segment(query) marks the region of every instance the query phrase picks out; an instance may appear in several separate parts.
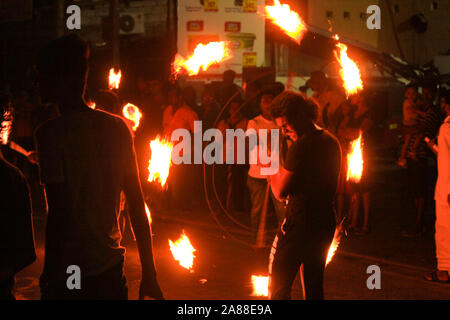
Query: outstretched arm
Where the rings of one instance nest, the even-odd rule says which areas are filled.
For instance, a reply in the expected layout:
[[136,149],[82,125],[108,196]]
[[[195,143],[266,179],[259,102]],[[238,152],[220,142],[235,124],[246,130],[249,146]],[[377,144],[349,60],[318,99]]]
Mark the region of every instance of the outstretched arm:
[[141,187],[139,180],[139,176],[135,153],[130,134],[128,132],[126,152],[127,162],[127,173],[125,176],[123,188],[129,208],[130,218],[137,242],[142,269],[142,277],[139,298],[149,297],[157,299],[163,299],[163,295],[157,283],[152,244],[151,226],[147,217],[145,210],[145,205]]

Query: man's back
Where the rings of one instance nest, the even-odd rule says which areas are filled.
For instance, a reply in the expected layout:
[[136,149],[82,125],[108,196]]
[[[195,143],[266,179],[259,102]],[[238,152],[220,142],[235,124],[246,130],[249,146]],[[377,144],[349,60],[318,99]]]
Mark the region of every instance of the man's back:
[[0,188],[0,212],[1,216],[0,231],[0,249],[3,257],[0,261],[0,267],[1,271],[8,270],[15,273],[31,263],[35,260],[35,253],[30,201],[28,187],[25,178],[18,169],[14,167],[4,160],[0,153],[0,175],[1,179]]
[[120,196],[125,176],[135,166],[134,153],[130,133],[124,122],[119,118],[107,113],[86,108],[84,112],[73,112],[44,123],[36,132],[40,166],[41,182],[46,185],[60,185],[65,187],[64,204],[65,212],[61,213],[49,206],[49,216],[66,215],[58,218],[65,222],[56,226],[48,225],[48,233],[57,232],[60,236],[57,240],[63,248],[54,272],[60,275],[70,265],[79,265],[84,276],[97,275],[122,262],[125,249],[120,246],[121,236],[117,224]]

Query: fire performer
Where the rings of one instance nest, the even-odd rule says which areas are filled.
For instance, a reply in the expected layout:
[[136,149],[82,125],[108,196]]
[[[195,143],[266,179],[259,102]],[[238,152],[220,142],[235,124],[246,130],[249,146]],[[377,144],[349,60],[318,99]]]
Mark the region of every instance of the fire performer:
[[[129,206],[129,211],[138,246],[142,269],[142,276],[139,297],[162,299],[162,293],[157,282],[153,256],[151,230],[145,210],[132,139],[129,131],[122,119],[107,113],[90,109],[83,100],[88,70],[89,51],[86,43],[74,34],[56,40],[42,49],[38,57],[37,65],[39,73],[42,100],[58,103],[61,116],[43,123],[35,133],[39,161],[41,182],[45,185],[49,210],[47,223],[44,268],[40,283],[42,299],[128,299],[128,290],[123,271],[125,249],[120,246],[121,236],[118,226],[117,218],[121,190],[124,190]],[[77,265],[81,273],[81,290],[69,290],[66,285],[68,266]]]
[[333,135],[315,124],[317,116],[317,105],[311,100],[305,98],[299,94],[287,91],[276,97],[272,104],[272,116],[284,135],[294,143],[288,149],[284,166],[280,166],[279,172],[270,178],[271,187],[276,198],[280,200],[287,198],[287,212],[272,246],[269,265],[270,282],[269,287],[269,299],[290,299],[291,287],[300,266],[302,265],[301,274],[305,299],[323,299],[323,276],[328,250],[332,241],[335,227],[334,201],[340,169],[341,151],[339,143]]

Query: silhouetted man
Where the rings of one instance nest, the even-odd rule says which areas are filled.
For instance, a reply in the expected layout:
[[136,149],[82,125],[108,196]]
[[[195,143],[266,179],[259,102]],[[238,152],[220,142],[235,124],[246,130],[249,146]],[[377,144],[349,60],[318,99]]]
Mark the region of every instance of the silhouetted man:
[[[0,300],[15,300],[13,292],[15,280],[14,281],[15,274],[27,266],[34,262],[36,258],[35,251],[31,213],[30,197],[27,183],[25,178],[19,170],[7,162],[0,151],[0,250],[1,254],[0,263]],[[9,102],[3,94],[0,99],[2,107]],[[6,130],[3,125],[3,120],[4,110],[0,109],[0,125]]]
[[290,299],[291,287],[299,268],[303,266],[301,274],[305,299],[323,299],[323,285],[324,271],[328,250],[332,241],[335,227],[334,201],[340,169],[341,157],[341,151],[339,143],[333,135],[315,124],[317,116],[317,107],[312,100],[304,98],[301,94],[285,91],[274,99],[272,106],[272,116],[285,137],[292,141],[292,145],[288,149],[285,162],[280,168],[277,174],[270,177],[270,182],[274,196],[279,200],[287,199],[287,212],[272,246],[269,268],[270,279],[269,284],[269,298],[276,300]]
[[[125,248],[120,246],[121,237],[117,221],[121,190],[124,190],[129,207],[131,221],[137,241],[142,267],[142,279],[140,289],[140,298],[147,296],[161,300],[162,294],[157,282],[152,249],[151,228],[145,212],[145,206],[140,185],[132,137],[126,125],[120,118],[108,113],[90,109],[83,100],[88,70],[89,50],[85,42],[75,35],[69,35],[56,40],[42,49],[37,60],[42,100],[58,103],[61,116],[46,122],[37,129],[35,135],[39,160],[41,183],[45,185],[49,210],[47,225],[44,269],[41,278],[42,299],[127,299],[128,291],[123,269]],[[70,290],[68,286],[68,271],[70,266],[77,266],[81,272],[81,284]]]

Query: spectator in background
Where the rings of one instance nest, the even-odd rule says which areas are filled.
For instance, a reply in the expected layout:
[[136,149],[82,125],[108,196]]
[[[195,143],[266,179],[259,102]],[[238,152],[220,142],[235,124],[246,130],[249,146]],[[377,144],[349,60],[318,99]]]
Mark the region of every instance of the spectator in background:
[[204,131],[208,129],[213,128],[214,123],[220,111],[220,106],[215,98],[213,86],[209,85],[205,85],[204,90],[202,94],[202,103],[199,109],[199,117],[202,122],[202,127]]
[[148,79],[141,76],[138,81],[138,93],[136,99],[131,103],[134,103],[139,107],[143,114],[143,118],[141,119],[141,123],[136,133],[136,137],[138,141],[138,145],[144,144],[150,140],[152,140],[159,134],[161,134],[162,129],[161,125],[163,116],[164,109],[166,105],[166,99],[162,81],[155,79]]
[[340,105],[345,102],[345,95],[340,91],[333,87],[331,82],[322,71],[315,71],[311,73],[310,79],[307,81],[306,85],[314,91],[312,98],[319,104],[318,119],[318,125],[328,130],[336,135],[339,110]]
[[411,134],[408,144],[406,146],[406,150],[405,154],[408,183],[409,192],[412,197],[415,211],[415,221],[411,229],[402,232],[402,236],[407,238],[420,237],[425,231],[424,217],[425,207],[425,201],[427,193],[427,185],[428,167],[427,160],[429,153],[427,146],[424,140],[417,140],[421,137],[417,134]]
[[437,269],[430,273],[425,275],[425,280],[450,283],[450,91],[447,91],[441,101],[441,106],[447,117],[445,119],[439,130],[437,151],[438,163],[438,177],[435,190],[436,211],[435,234]]
[[196,91],[195,91],[194,87],[190,86],[186,86],[183,90],[183,97],[185,102],[190,108],[196,112],[198,112],[197,95]]
[[[371,196],[373,163],[373,136],[372,131],[374,120],[372,113],[369,106],[365,92],[361,92],[350,96],[349,101],[354,107],[354,112],[348,125],[350,129],[354,132],[354,139],[357,139],[360,133],[362,136],[362,147],[363,169],[361,179],[358,183],[351,184],[352,194],[354,199],[350,214],[350,228],[358,234],[363,235],[370,233],[370,226]],[[358,227],[359,223],[359,210],[361,199],[363,204],[363,219],[361,228]]]
[[251,81],[247,83],[246,82],[244,93],[245,99],[244,103],[245,105],[242,111],[242,113],[247,119],[251,119],[259,115],[260,111],[258,98],[260,93],[261,87],[261,86],[258,81]]
[[[262,166],[258,159],[258,164],[251,164],[248,173],[247,184],[250,192],[251,202],[251,227],[255,235],[259,224],[259,220],[262,213],[264,200],[266,191],[270,192],[270,197],[278,222],[279,223],[284,216],[284,203],[280,202],[274,197],[272,191],[268,187],[267,176],[261,175],[261,170]],[[248,122],[247,129],[255,129],[258,135],[259,129],[265,129],[270,131],[267,134],[268,140],[271,137],[270,130],[278,129],[271,115],[271,105],[275,95],[270,91],[266,91],[261,94],[260,105],[261,114]],[[264,141],[258,141],[259,145],[252,150],[250,150],[250,153],[258,154],[257,158],[259,159],[259,149],[270,150],[270,145],[264,145]]]
[[436,139],[440,127],[446,116],[444,109],[434,103],[436,96],[436,87],[432,85],[428,84],[422,88],[422,93],[423,103],[425,114],[419,120],[417,125],[418,127],[418,134],[417,141],[422,141],[426,137],[431,140]]
[[[163,120],[163,129],[164,135],[170,139],[175,129],[185,129],[189,131],[192,137],[195,132],[194,125],[194,121],[198,120],[197,113],[191,107],[187,105],[184,99],[183,92],[178,86],[171,86],[168,90],[168,105],[164,111]],[[199,196],[198,189],[199,185],[194,183],[194,164],[176,164],[171,167],[171,173],[169,176],[169,189],[172,199],[173,204],[177,210],[186,211],[192,209],[192,201]],[[183,150],[183,155],[193,160],[193,150]]]
[[236,94],[241,96],[242,98],[243,93],[241,87],[240,87],[234,83],[235,78],[236,74],[233,70],[228,70],[223,73],[223,80],[222,84],[220,88],[219,95],[218,99],[221,106],[224,106],[232,96]]
[[[15,275],[24,268],[33,263],[36,259],[30,198],[27,182],[21,172],[6,161],[3,157],[0,150],[0,217],[1,221],[0,226],[0,250],[2,254],[0,261],[0,300],[14,300],[15,298],[13,293],[15,281]],[[0,116],[0,122],[1,124],[3,112]]]
[[[418,134],[417,125],[420,114],[421,116],[424,113],[420,110],[418,98],[419,96],[417,86],[411,84],[406,87],[405,92],[405,99],[403,103],[403,125],[405,133],[405,140],[401,152],[400,156],[397,162],[398,165],[405,168],[407,163],[406,158],[406,153],[408,149],[409,144],[414,134]],[[413,144],[410,148],[410,158],[416,158],[415,153],[419,139],[415,139]]]
[[[248,165],[244,164],[237,164],[237,139],[235,139],[234,146],[234,164],[230,164],[226,165],[226,180],[227,184],[226,201],[226,208],[231,211],[238,212],[244,212],[246,200],[245,196],[246,194],[246,173],[248,170]],[[226,129],[242,130],[245,132],[247,127],[248,119],[244,118],[241,113],[241,105],[243,101],[241,97],[237,96],[230,103],[227,117],[219,122],[217,127],[222,133],[223,137],[226,137]],[[226,145],[224,145],[224,163],[226,163],[226,156],[227,154]]]
[[348,166],[347,156],[351,151],[351,142],[358,137],[358,132],[350,126],[357,107],[348,101],[342,104],[340,118],[337,127],[337,133],[336,137],[338,138],[341,147],[343,160],[341,163],[341,167],[337,190],[337,217],[336,222],[339,224],[344,217],[350,217],[344,213],[344,209],[346,198],[351,195],[351,187],[346,175],[347,174]]
[[170,138],[172,133],[176,129],[183,128],[189,130],[193,135],[194,131],[194,121],[198,121],[198,116],[196,112],[185,102],[183,92],[178,86],[173,86],[168,89],[167,98],[168,96],[168,104],[164,111],[163,115],[162,124],[164,135]]

